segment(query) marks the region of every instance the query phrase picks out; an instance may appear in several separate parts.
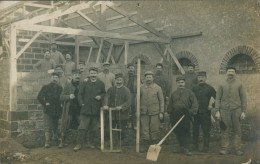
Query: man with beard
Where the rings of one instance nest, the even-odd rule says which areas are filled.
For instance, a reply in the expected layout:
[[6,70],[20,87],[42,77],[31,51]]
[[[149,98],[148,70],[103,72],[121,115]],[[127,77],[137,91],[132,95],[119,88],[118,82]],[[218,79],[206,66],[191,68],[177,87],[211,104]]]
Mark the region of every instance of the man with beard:
[[65,64],[66,61],[64,57],[61,52],[60,53],[57,49],[57,44],[56,43],[52,43],[51,46],[51,53],[50,51],[51,55],[51,59],[53,59],[54,60],[56,64],[63,64],[61,65]]
[[80,124],[78,128],[77,144],[74,148],[74,151],[77,151],[81,149],[83,144],[85,134],[86,134],[87,131],[89,134],[89,140],[88,147],[92,148],[96,148],[95,147],[92,143],[97,144],[97,138],[98,140],[97,135],[99,127],[99,123],[100,109],[102,106],[102,99],[105,95],[105,86],[103,82],[98,79],[97,80],[97,75],[98,69],[94,67],[90,67],[92,68],[89,68],[89,80],[81,85],[80,88],[78,96],[78,100],[81,107],[80,118]]
[[52,140],[57,141],[58,139],[57,135],[58,121],[60,117],[61,113],[61,107],[60,96],[62,92],[62,87],[61,87],[58,82],[59,80],[59,76],[60,75],[55,72],[51,74],[51,83],[44,85],[38,94],[37,98],[40,103],[44,106],[44,119],[45,139],[45,148],[49,148],[50,146],[51,137],[52,135]]
[[167,98],[168,100],[169,92],[168,83],[167,79],[168,79],[163,73],[163,64],[161,63],[157,63],[156,66],[156,72],[154,80],[155,83],[160,86],[163,92],[164,98],[165,96],[165,102]]
[[198,104],[195,96],[193,92],[185,87],[185,77],[181,75],[176,78],[177,86],[178,88],[171,94],[167,110],[170,116],[170,119],[172,126],[175,125],[178,120],[184,115],[186,116],[183,119],[174,130],[175,134],[180,146],[180,152],[184,152],[185,155],[190,156],[193,154],[190,151],[190,127],[192,116],[193,116],[197,113],[198,109]]
[[211,115],[212,103],[210,103],[210,100],[216,98],[216,92],[214,88],[208,84],[206,83],[207,75],[206,77],[206,72],[202,71],[199,71],[197,77],[199,84],[196,85],[193,89],[193,91],[196,96],[199,105],[198,112],[194,117],[193,130],[193,140],[194,150],[198,150],[199,148],[199,132],[200,124],[203,132],[203,151],[208,153],[209,149],[210,136],[211,122]]
[[55,66],[56,64],[54,60],[50,58],[50,51],[46,51],[44,55],[44,59],[43,59],[36,63],[35,68],[38,69],[43,72],[47,73],[47,71],[51,69],[55,69]]
[[59,148],[63,148],[64,146],[64,139],[66,130],[70,128],[75,129],[77,129],[79,124],[80,107],[78,101],[79,85],[80,75],[80,71],[78,70],[73,70],[72,73],[73,73],[71,82],[67,82],[65,85],[62,95],[61,94],[61,99],[63,103],[64,104],[62,113],[61,134],[61,138],[59,146]]
[[188,66],[188,70],[185,74],[185,87],[191,90],[192,90],[195,85],[197,85],[197,76],[195,72],[194,73],[195,65],[191,63],[189,63]]
[[229,153],[228,146],[229,148],[229,139],[231,132],[233,132],[234,140],[235,151],[236,155],[243,155],[243,151],[241,149],[241,134],[240,119],[245,119],[245,113],[247,105],[246,93],[245,92],[242,83],[236,79],[236,69],[233,67],[228,67],[227,70],[227,78],[225,82],[218,87],[216,98],[216,105],[215,107],[217,111],[216,113],[216,117],[224,122],[226,129],[222,129],[221,144],[221,151],[219,152],[221,155],[225,155]]
[[137,90],[137,75],[135,73],[135,69],[134,64],[130,63],[129,63],[127,67],[128,71],[128,73],[125,78],[125,86],[130,90],[131,96],[131,106],[130,110],[131,118],[131,122],[130,127],[131,125],[134,129],[136,122],[135,114],[136,112],[136,102],[135,102]]
[[71,55],[68,53],[65,55],[66,59],[66,63],[64,65],[64,72],[65,76],[71,76],[72,74],[72,70],[76,69],[75,61],[74,63],[71,59]]
[[99,73],[98,75],[98,79],[102,81],[105,85],[105,89],[106,91],[112,86],[113,86],[114,81],[115,77],[115,75],[109,71],[110,63],[106,62],[103,65],[103,72]]
[[[113,108],[117,108],[115,109],[119,111],[113,111],[112,116],[113,121],[112,122],[112,127],[121,129],[122,138],[123,140],[126,136],[126,130],[127,122],[129,118],[129,108],[131,104],[131,97],[130,92],[128,88],[124,86],[124,82],[123,75],[122,73],[119,73],[115,75],[115,86],[113,86],[109,88],[105,97],[105,103],[104,110],[106,110],[110,107]],[[116,136],[113,137],[115,144],[118,144],[119,137],[120,136],[114,133]],[[120,111],[120,115],[119,113]]]
[[160,136],[160,122],[163,118],[164,108],[164,100],[162,90],[158,85],[153,82],[153,75],[154,75],[152,71],[148,71],[146,72],[145,73],[145,84],[141,86],[140,90],[141,100],[141,106],[140,110],[141,118],[140,120],[141,124],[141,128],[142,144],[140,150],[140,152],[144,152],[148,150],[149,144],[155,144],[157,143]]

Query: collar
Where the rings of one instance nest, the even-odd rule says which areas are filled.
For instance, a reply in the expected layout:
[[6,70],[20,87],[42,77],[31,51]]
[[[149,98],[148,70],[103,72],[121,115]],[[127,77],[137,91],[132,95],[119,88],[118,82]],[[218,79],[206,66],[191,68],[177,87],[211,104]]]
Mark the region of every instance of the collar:
[[155,84],[154,86],[154,83],[153,83],[150,85],[145,84],[145,88],[154,88]]
[[235,82],[236,78],[234,77],[233,79],[229,79],[229,78],[226,79],[227,83],[231,83]]

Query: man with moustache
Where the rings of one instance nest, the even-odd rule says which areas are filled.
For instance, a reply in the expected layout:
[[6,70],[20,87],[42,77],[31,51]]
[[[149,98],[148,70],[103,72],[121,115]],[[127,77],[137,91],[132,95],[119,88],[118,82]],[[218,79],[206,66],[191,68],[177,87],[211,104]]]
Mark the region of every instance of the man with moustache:
[[164,75],[163,70],[163,64],[161,63],[157,63],[156,66],[156,71],[154,81],[156,84],[160,86],[163,92],[163,94],[165,98],[165,103],[167,98],[168,99],[169,94],[169,90],[168,83],[166,75]]
[[110,63],[106,62],[103,65],[103,72],[99,73],[98,75],[98,79],[102,81],[105,85],[105,89],[106,91],[112,86],[113,86],[114,81],[115,77],[115,75],[109,71]]
[[191,63],[189,63],[188,66],[188,70],[189,71],[185,72],[185,87],[191,90],[192,90],[195,85],[197,85],[197,76],[195,72],[194,73],[195,65]]
[[66,63],[64,65],[64,72],[65,76],[71,76],[72,74],[72,70],[76,69],[75,61],[74,63],[71,59],[72,58],[70,54],[68,52],[65,56],[66,60]]
[[62,87],[63,89],[64,87],[67,82],[70,83],[71,79],[71,77],[67,77],[64,75],[63,66],[59,64],[57,64],[55,70],[53,71],[59,74],[59,83]]
[[54,69],[55,69],[55,66],[56,64],[54,60],[50,58],[50,51],[47,50],[44,55],[44,59],[43,59],[36,63],[35,68],[36,69],[41,70],[39,71],[47,73],[49,71],[47,70]]
[[66,130],[70,128],[75,129],[77,129],[79,124],[80,107],[78,101],[79,85],[80,75],[80,71],[78,70],[73,70],[72,73],[72,78],[71,82],[67,82],[65,85],[63,92],[61,96],[61,99],[64,105],[63,107],[61,125],[61,138],[59,146],[59,148],[63,148],[64,146],[64,139]]
[[185,88],[185,77],[182,75],[176,78],[177,86],[179,88],[172,93],[170,97],[168,106],[167,111],[169,113],[172,126],[175,125],[178,120],[184,115],[186,116],[183,119],[174,130],[175,134],[180,146],[180,152],[184,152],[185,155],[190,156],[193,154],[190,151],[190,126],[192,117],[197,113],[198,109],[198,105],[197,100],[193,92],[189,89]]
[[215,107],[217,111],[216,113],[216,117],[224,122],[226,129],[222,130],[221,143],[221,149],[219,153],[222,155],[225,155],[229,153],[229,139],[231,132],[233,132],[234,140],[235,151],[236,155],[240,156],[243,155],[243,151],[241,149],[241,134],[240,119],[245,119],[245,113],[247,105],[247,103],[246,94],[243,86],[241,82],[236,79],[236,68],[234,67],[228,67],[226,70],[227,79],[224,83],[220,85],[217,91],[216,100],[216,105]]
[[86,71],[85,65],[85,61],[79,61],[79,65],[78,68],[80,71],[80,83],[84,82],[85,80],[85,82],[88,81],[89,73],[90,72]]
[[98,143],[97,139],[97,135],[99,127],[99,123],[100,109],[102,106],[102,99],[105,95],[106,92],[104,83],[98,79],[97,78],[97,74],[98,70],[96,67],[92,67],[90,68],[89,69],[89,79],[87,82],[83,82],[80,88],[78,96],[79,105],[81,106],[80,119],[80,123],[78,129],[77,144],[74,148],[74,151],[77,151],[81,149],[83,144],[85,134],[86,134],[87,131],[89,134],[89,142],[87,146],[90,148],[95,148],[95,145],[92,145]]
[[54,60],[56,64],[61,64],[61,65],[65,64],[66,60],[65,59],[61,52],[60,53],[57,49],[57,44],[56,43],[52,43],[51,46],[51,52],[50,50],[51,55],[51,59],[53,59]]
[[59,74],[55,72],[51,74],[51,82],[48,84],[43,86],[38,94],[37,98],[40,103],[44,106],[44,119],[45,139],[45,148],[49,148],[51,145],[50,146],[51,137],[52,135],[52,140],[57,141],[58,139],[57,135],[58,121],[60,117],[61,113],[61,107],[60,96],[62,92],[62,87],[58,84],[59,78]]
[[125,77],[125,86],[130,90],[131,96],[131,105],[130,109],[131,119],[130,117],[131,121],[130,127],[131,125],[134,129],[136,122],[135,114],[136,112],[136,103],[135,98],[136,100],[137,86],[137,75],[135,73],[135,69],[134,64],[130,63],[127,66],[128,72],[126,76]]
[[141,102],[141,107],[140,111],[141,117],[140,121],[141,125],[141,131],[142,143],[140,148],[140,152],[144,152],[148,150],[149,144],[155,144],[157,143],[160,136],[160,122],[163,118],[164,108],[164,100],[162,90],[158,85],[153,82],[153,77],[154,73],[152,71],[148,71],[146,72],[145,73],[145,84],[141,86],[140,90]]
[[200,124],[203,132],[203,151],[208,153],[209,149],[210,136],[211,122],[211,115],[212,103],[210,103],[210,100],[216,98],[216,92],[214,88],[208,84],[206,83],[207,75],[206,77],[206,72],[202,71],[199,71],[197,75],[198,83],[193,89],[193,91],[197,99],[199,105],[198,112],[194,117],[193,130],[193,142],[194,150],[199,150],[199,134]]
[[[121,133],[122,134],[121,136],[123,140],[126,136],[126,128],[129,117],[129,110],[131,103],[131,97],[130,92],[128,88],[124,86],[124,82],[123,75],[122,73],[119,73],[115,75],[115,86],[113,86],[109,88],[105,97],[105,103],[104,110],[106,110],[110,107],[112,108],[116,108],[117,111],[113,111],[112,116],[112,127],[115,128],[117,127],[118,128],[122,130]],[[114,133],[116,135],[113,137],[115,144],[118,144],[119,137],[120,136]],[[121,113],[119,114],[118,110]]]

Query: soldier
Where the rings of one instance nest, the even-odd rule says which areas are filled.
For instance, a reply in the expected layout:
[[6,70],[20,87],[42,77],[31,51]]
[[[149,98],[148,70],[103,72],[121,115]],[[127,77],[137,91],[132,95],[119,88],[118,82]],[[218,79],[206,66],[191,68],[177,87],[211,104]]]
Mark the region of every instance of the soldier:
[[101,101],[102,99],[105,95],[105,86],[103,82],[98,79],[97,78],[97,72],[98,72],[97,68],[93,67],[92,67],[90,68],[89,69],[89,80],[81,85],[80,88],[78,96],[78,100],[81,107],[80,118],[80,124],[78,128],[77,144],[74,148],[74,151],[77,151],[81,149],[83,144],[84,138],[86,131],[88,131],[89,135],[89,140],[88,147],[92,148],[96,148],[95,147],[92,143],[96,142],[98,129],[99,127],[99,122],[100,108],[102,107],[102,103]]
[[193,91],[197,99],[199,105],[198,112],[194,117],[193,130],[193,140],[194,150],[198,150],[199,148],[199,132],[200,124],[203,132],[203,151],[208,153],[209,149],[210,136],[211,122],[211,115],[212,103],[210,103],[210,100],[216,98],[216,92],[214,88],[208,84],[206,83],[207,75],[206,77],[206,72],[200,71],[197,76],[199,77],[197,77],[199,84],[196,85],[193,89]]
[[222,156],[229,153],[228,149],[229,145],[229,137],[231,133],[232,129],[233,131],[234,139],[234,143],[236,154],[237,155],[243,155],[243,151],[241,149],[241,134],[240,119],[244,119],[245,117],[245,113],[247,105],[246,93],[245,92],[242,83],[236,79],[236,69],[233,67],[228,67],[227,70],[227,78],[225,82],[218,87],[216,98],[216,105],[215,107],[217,111],[216,113],[216,117],[224,122],[226,129],[222,129],[221,144],[221,151],[219,152]]
[[44,55],[44,59],[43,59],[36,63],[35,68],[35,69],[39,69],[41,71],[47,73],[47,71],[51,69],[55,69],[55,66],[56,64],[54,60],[50,58],[50,51],[46,51]]
[[64,146],[64,139],[66,130],[70,128],[75,129],[77,129],[79,124],[80,107],[78,101],[79,85],[80,75],[80,71],[78,70],[73,70],[72,72],[73,74],[71,82],[67,82],[65,85],[63,92],[61,96],[61,99],[64,103],[62,115],[61,134],[61,141],[59,145],[59,148],[63,148]]
[[131,118],[131,122],[130,127],[132,126],[134,129],[136,121],[135,115],[136,111],[136,104],[135,99],[136,101],[137,85],[137,75],[135,73],[135,69],[134,64],[130,63],[127,66],[128,72],[126,76],[125,77],[125,86],[130,90],[131,96],[131,106],[130,110]]
[[191,90],[192,90],[195,85],[197,85],[197,76],[195,72],[194,73],[195,65],[191,63],[189,63],[188,66],[188,70],[185,74],[185,87]]
[[64,65],[64,72],[65,76],[69,76],[72,75],[72,70],[76,69],[75,61],[74,63],[71,59],[71,55],[68,53],[65,55],[66,59],[66,63]]
[[57,44],[56,43],[52,43],[51,46],[51,53],[50,51],[51,55],[51,59],[53,59],[54,60],[56,64],[63,64],[61,65],[65,64],[66,61],[64,57],[61,52],[60,53],[57,49]]
[[190,124],[193,116],[197,113],[198,109],[198,104],[195,96],[193,92],[185,87],[185,77],[181,75],[176,78],[177,86],[178,88],[171,94],[167,110],[170,116],[171,124],[174,125],[184,114],[185,116],[183,119],[175,129],[174,131],[175,133],[180,146],[180,148],[179,152],[184,152],[185,155],[190,156],[193,154],[190,151]]
[[[122,135],[122,139],[124,139],[126,135],[126,130],[127,122],[129,118],[129,110],[131,103],[131,97],[130,92],[128,88],[124,86],[124,82],[123,75],[122,73],[119,73],[115,75],[115,86],[113,86],[109,88],[105,97],[105,104],[104,108],[105,110],[109,108],[110,107],[115,108],[120,111],[120,115],[117,111],[114,111],[112,116],[113,121],[112,124],[113,128],[120,127],[118,128],[122,129],[121,133]],[[118,143],[119,136],[118,135],[112,138],[114,139],[116,144]]]
[[50,143],[51,137],[52,135],[52,140],[57,141],[58,139],[57,135],[58,121],[60,117],[61,113],[61,107],[60,96],[62,92],[62,87],[61,87],[58,82],[59,80],[59,76],[60,75],[55,72],[51,74],[51,82],[48,84],[43,86],[39,93],[38,94],[37,98],[40,103],[44,106],[44,115],[45,143],[45,148],[49,148],[50,147]]
[[110,63],[106,62],[103,65],[103,72],[99,73],[98,75],[98,79],[102,81],[105,85],[105,89],[106,91],[112,86],[113,86],[114,81],[115,77],[115,75],[113,73],[109,72]]
[[156,71],[154,81],[156,84],[160,86],[163,92],[165,99],[165,100],[168,99],[169,94],[168,81],[167,82],[168,77],[165,77],[167,76],[163,74],[163,64],[161,63],[157,63],[156,66]]
[[152,71],[149,71],[145,72],[145,84],[141,86],[140,90],[141,98],[141,112],[140,110],[141,116],[141,130],[142,142],[143,142],[140,149],[140,152],[144,152],[147,151],[149,144],[155,144],[158,140],[160,136],[160,122],[163,118],[164,108],[164,100],[162,90],[158,85],[153,82],[153,75],[154,75]]

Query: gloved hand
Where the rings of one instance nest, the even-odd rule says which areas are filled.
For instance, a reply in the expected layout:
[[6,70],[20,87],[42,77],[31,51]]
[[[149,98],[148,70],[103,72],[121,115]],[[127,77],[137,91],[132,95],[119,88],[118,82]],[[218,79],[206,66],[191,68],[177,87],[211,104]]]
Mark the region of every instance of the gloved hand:
[[215,116],[219,121],[220,119],[220,112],[218,110],[215,115]]
[[245,112],[242,112],[240,118],[241,120],[245,119]]

